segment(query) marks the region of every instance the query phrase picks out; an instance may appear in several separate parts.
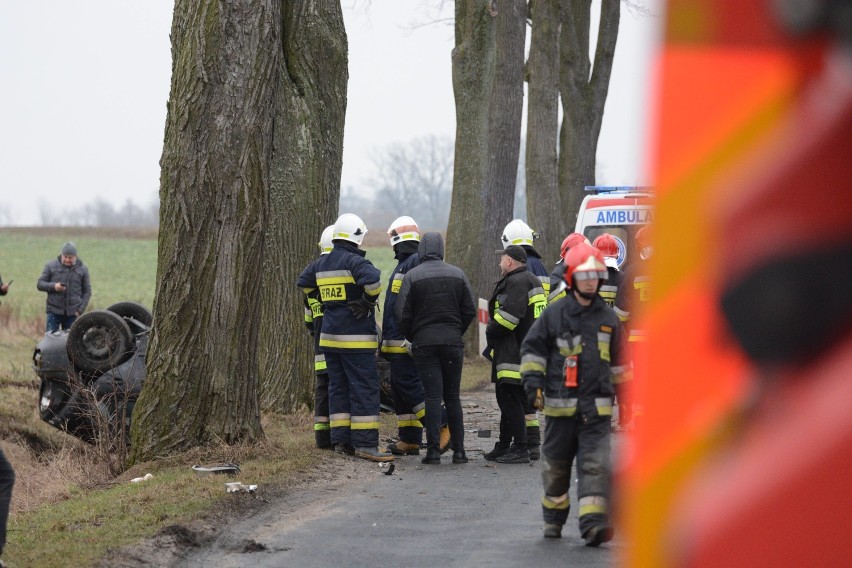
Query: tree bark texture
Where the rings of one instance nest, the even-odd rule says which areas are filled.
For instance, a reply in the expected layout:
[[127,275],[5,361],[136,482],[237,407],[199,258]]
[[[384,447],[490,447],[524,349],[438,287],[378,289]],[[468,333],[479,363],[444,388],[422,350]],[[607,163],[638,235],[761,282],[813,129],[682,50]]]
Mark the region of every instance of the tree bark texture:
[[497,6],[495,44],[495,70],[493,83],[490,88],[487,148],[487,165],[481,192],[485,209],[480,236],[479,295],[484,298],[489,298],[495,281],[500,278],[499,259],[493,252],[501,247],[502,230],[512,218],[520,148],[520,141],[523,107],[524,53],[527,7],[526,0],[501,0],[492,4]]
[[558,257],[560,241],[564,238],[561,202],[558,184],[558,150],[557,146],[559,130],[558,106],[559,102],[559,68],[560,0],[530,0],[531,22],[531,40],[526,76],[528,87],[528,107],[525,169],[527,197],[527,212],[529,225],[539,233],[540,238],[535,244],[535,248],[547,262],[553,262]]
[[[455,46],[452,52],[452,76],[456,113],[456,130],[452,203],[447,231],[446,260],[462,268],[468,276],[475,291],[479,290],[480,280],[479,269],[483,247],[491,248],[479,240],[486,217],[483,189],[488,166],[489,104],[494,75],[495,42],[496,22],[491,10],[492,0],[455,0]],[[466,351],[468,355],[478,354],[476,330],[470,330],[466,336]]]
[[280,63],[280,2],[273,0],[243,0],[223,3],[215,0],[177,0],[172,27],[173,72],[161,164],[161,208],[154,326],[148,352],[146,385],[135,408],[131,461],[141,461],[207,443],[249,441],[262,437],[258,404],[258,307],[260,303],[263,240],[272,150],[276,76]]
[[597,146],[609,84],[617,39],[620,16],[620,0],[602,0],[600,22],[594,64],[590,61],[589,34],[591,15],[591,0],[567,0],[564,5],[560,49],[560,85],[563,113],[563,121],[560,134],[559,183],[562,210],[564,214],[562,233],[567,234],[573,231],[577,213],[587,185],[595,185],[595,167]]
[[259,356],[261,387],[261,409],[289,413],[304,404],[313,406],[313,341],[303,325],[303,295],[295,283],[302,269],[319,254],[317,243],[323,229],[334,222],[337,216],[342,168],[342,148],[348,77],[348,48],[340,1],[293,0],[284,3],[282,53],[279,64],[272,160],[264,244],[263,270],[259,273],[263,291],[256,323],[261,330]]

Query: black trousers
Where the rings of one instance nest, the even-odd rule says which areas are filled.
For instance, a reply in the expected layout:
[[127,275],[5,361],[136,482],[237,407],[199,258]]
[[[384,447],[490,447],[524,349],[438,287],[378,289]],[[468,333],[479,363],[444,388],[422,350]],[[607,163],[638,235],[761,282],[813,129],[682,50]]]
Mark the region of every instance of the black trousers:
[[526,396],[522,386],[518,384],[499,382],[495,388],[496,399],[501,412],[499,441],[502,448],[513,444],[519,449],[527,449],[525,404]]
[[415,345],[413,354],[418,373],[424,385],[426,410],[425,419],[427,450],[439,450],[439,433],[441,425],[441,401],[445,402],[453,450],[458,451],[464,450],[464,435],[463,416],[460,400],[460,386],[464,355],[462,346],[444,345],[419,346]]
[[7,524],[10,505],[15,476],[14,470],[2,451],[0,449],[0,553],[1,555],[6,542]]

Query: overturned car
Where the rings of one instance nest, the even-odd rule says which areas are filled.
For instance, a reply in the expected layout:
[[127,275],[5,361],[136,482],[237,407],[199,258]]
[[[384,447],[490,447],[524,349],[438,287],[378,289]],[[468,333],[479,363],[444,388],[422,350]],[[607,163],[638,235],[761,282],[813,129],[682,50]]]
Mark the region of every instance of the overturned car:
[[76,320],[69,330],[46,333],[35,348],[32,361],[34,370],[41,381],[39,397],[40,418],[52,426],[93,444],[105,433],[112,439],[128,440],[131,414],[145,378],[146,369],[145,358],[152,317],[151,312],[142,305],[131,302],[121,302],[102,310],[85,313]]

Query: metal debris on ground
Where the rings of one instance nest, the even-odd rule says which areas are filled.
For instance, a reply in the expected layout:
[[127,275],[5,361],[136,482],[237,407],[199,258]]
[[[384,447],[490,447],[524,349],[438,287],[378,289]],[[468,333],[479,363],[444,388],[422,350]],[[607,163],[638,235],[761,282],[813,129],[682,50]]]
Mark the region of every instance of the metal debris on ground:
[[235,475],[241,472],[238,464],[227,463],[209,466],[194,465],[192,468],[198,476],[214,474],[222,474]]
[[379,468],[381,469],[385,469],[387,470],[383,472],[385,475],[392,475],[395,469],[395,464],[392,462],[383,462],[385,463],[380,463]]

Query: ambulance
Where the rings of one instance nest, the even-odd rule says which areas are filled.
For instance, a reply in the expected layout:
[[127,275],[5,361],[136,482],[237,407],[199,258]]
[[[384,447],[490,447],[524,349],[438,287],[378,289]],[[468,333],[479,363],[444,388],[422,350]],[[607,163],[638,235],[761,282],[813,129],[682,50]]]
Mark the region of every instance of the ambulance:
[[650,188],[637,186],[587,186],[585,189],[587,193],[580,206],[574,231],[585,235],[591,243],[602,233],[610,233],[615,237],[619,251],[617,259],[619,270],[639,257],[635,242],[635,234],[643,226],[653,222],[653,195]]

